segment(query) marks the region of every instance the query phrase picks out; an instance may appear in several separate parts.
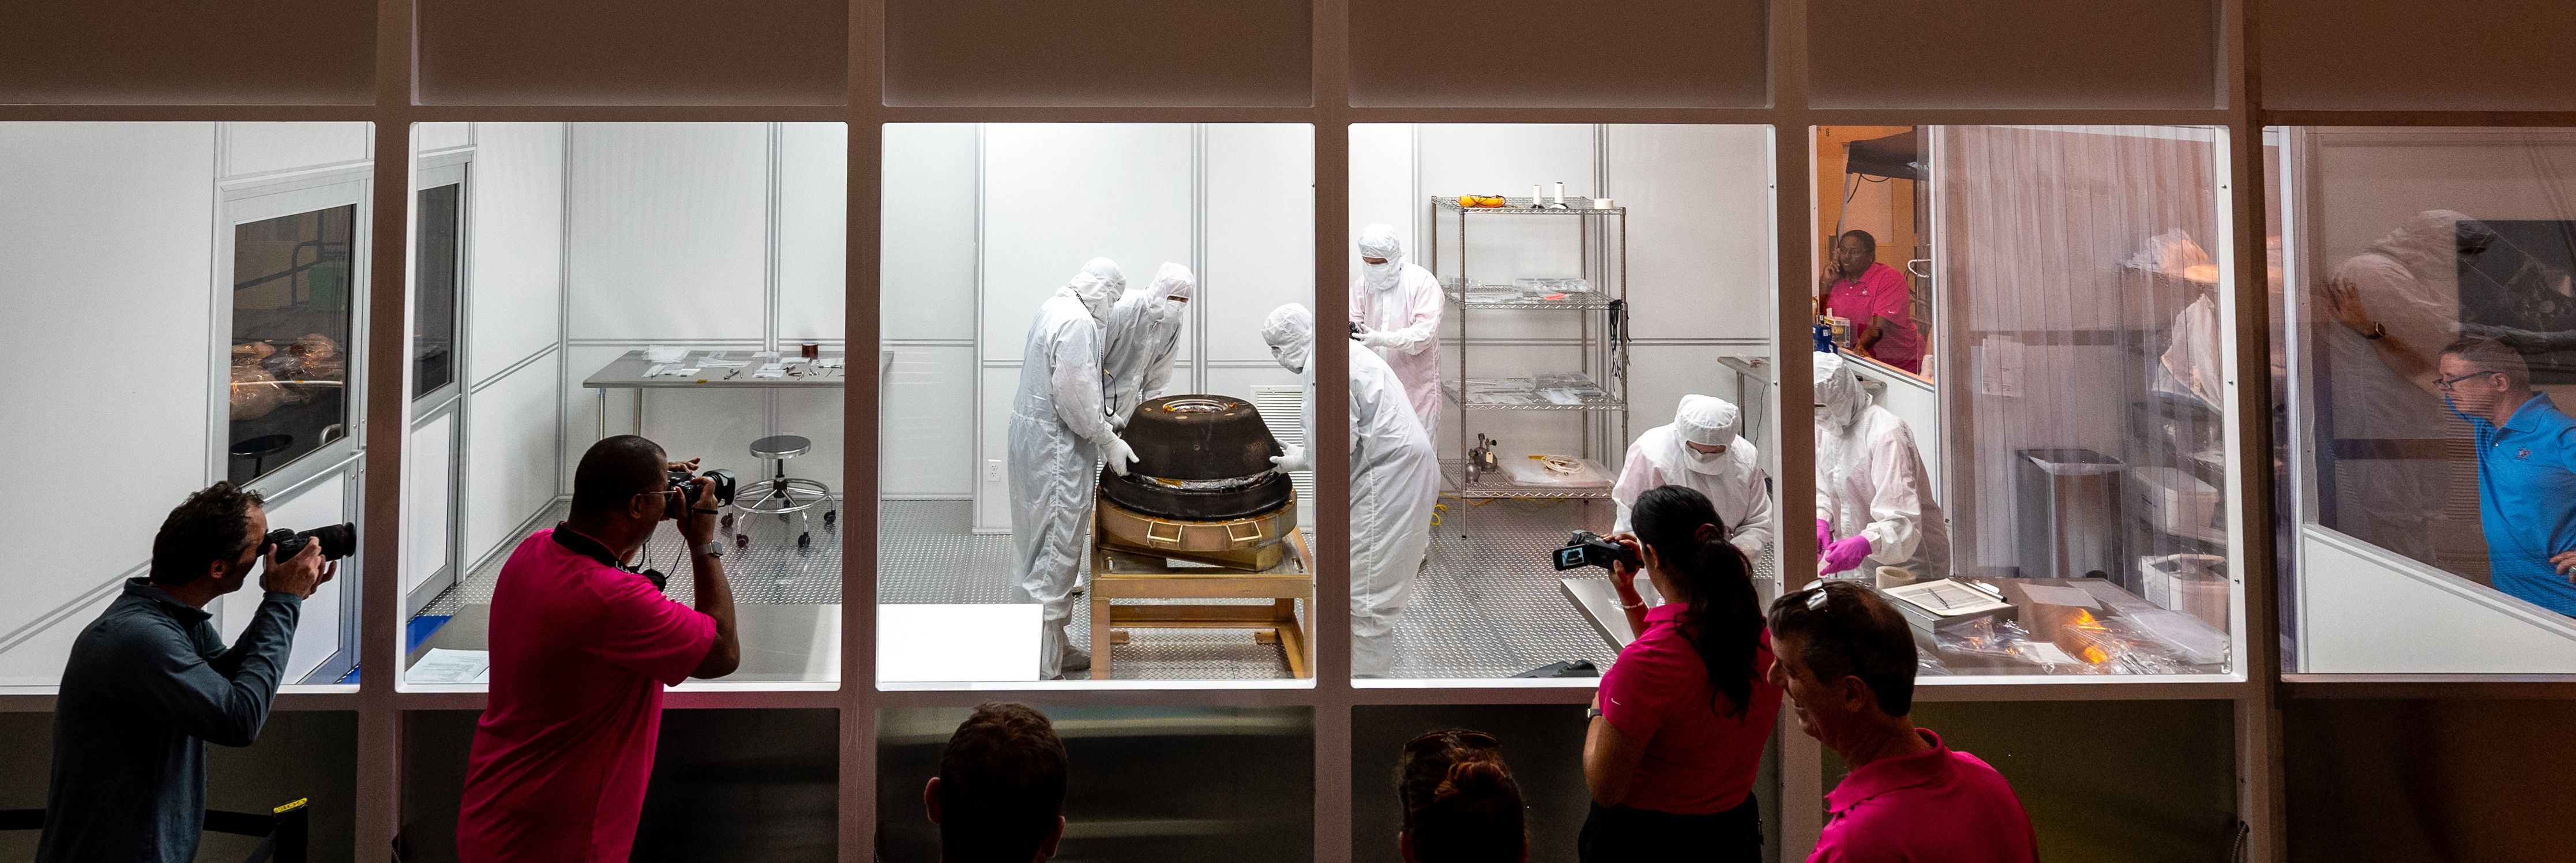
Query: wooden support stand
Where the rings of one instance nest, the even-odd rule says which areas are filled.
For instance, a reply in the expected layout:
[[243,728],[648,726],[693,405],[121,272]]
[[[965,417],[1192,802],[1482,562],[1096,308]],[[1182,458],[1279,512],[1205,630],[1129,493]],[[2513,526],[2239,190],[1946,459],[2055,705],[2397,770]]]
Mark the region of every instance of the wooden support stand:
[[[1122,628],[1200,628],[1255,629],[1260,643],[1279,643],[1293,677],[1311,677],[1311,645],[1296,612],[1296,600],[1313,600],[1313,556],[1302,532],[1288,534],[1294,554],[1273,568],[1257,573],[1205,567],[1173,568],[1162,558],[1109,550],[1094,543],[1090,594],[1092,678],[1109,679],[1112,645],[1127,641]],[[1114,599],[1243,599],[1272,598],[1269,605],[1168,604],[1113,605]]]

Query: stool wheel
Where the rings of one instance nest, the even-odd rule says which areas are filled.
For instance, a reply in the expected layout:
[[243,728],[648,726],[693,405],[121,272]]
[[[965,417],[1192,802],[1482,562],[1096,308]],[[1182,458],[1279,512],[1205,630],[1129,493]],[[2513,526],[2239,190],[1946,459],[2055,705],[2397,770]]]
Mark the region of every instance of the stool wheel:
[[823,517],[824,523],[828,526],[832,525],[836,522],[837,511],[827,511]]
[[811,536],[810,532],[800,532],[797,542],[799,549],[806,549],[810,547],[811,543]]

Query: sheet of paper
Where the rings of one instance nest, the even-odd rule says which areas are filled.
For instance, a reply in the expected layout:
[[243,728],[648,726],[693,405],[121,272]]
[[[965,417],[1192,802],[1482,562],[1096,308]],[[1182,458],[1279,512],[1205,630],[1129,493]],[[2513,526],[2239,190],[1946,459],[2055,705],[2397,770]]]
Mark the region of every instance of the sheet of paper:
[[406,674],[406,681],[416,684],[472,684],[489,682],[490,657],[488,651],[458,650],[432,648]]
[[756,370],[754,374],[755,378],[782,378],[786,375],[783,365],[776,363],[768,363]]
[[807,362],[807,358],[800,356],[784,357],[780,362],[783,365],[799,365]]
[[673,375],[679,377],[692,377],[698,375],[703,369],[691,367],[693,368],[683,368],[674,370]]
[[700,365],[713,368],[736,368],[748,366],[749,362],[740,360],[728,360],[713,358],[708,358],[701,361]]
[[2025,591],[2034,603],[2092,609],[2100,609],[2095,596],[2090,592],[2081,588],[2043,585],[2025,586]]
[[656,364],[649,367],[643,377],[654,377],[663,375],[670,367],[668,364]]

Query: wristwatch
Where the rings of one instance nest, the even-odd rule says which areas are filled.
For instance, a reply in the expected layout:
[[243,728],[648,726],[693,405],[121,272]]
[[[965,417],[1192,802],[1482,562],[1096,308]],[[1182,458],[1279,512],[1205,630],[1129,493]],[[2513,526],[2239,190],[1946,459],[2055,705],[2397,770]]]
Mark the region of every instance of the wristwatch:
[[2384,338],[2386,334],[2386,329],[2384,323],[2375,324],[2373,331],[2361,335],[2367,340],[2378,340]]
[[696,555],[720,559],[725,554],[725,547],[723,543],[716,541],[711,541],[698,545],[694,550]]
[[1596,706],[1587,708],[1586,716],[1587,720],[1596,718],[1600,718],[1604,716],[1604,712]]

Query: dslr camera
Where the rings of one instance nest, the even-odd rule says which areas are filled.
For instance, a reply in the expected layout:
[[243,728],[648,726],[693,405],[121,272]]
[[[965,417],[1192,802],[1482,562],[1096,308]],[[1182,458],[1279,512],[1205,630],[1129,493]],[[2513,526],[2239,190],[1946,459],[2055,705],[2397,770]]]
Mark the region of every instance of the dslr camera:
[[276,560],[283,560],[299,554],[308,542],[319,542],[322,561],[335,561],[354,553],[358,531],[353,523],[341,523],[299,532],[283,528],[275,529],[264,535],[258,552],[264,558],[273,555]]
[[1575,531],[1565,544],[1554,552],[1554,568],[1561,571],[1590,566],[1613,570],[1613,563],[1623,564],[1631,569],[1642,568],[1642,559],[1634,549],[1589,531]]
[[685,520],[696,498],[695,476],[702,475],[712,479],[716,506],[730,505],[735,498],[737,485],[735,473],[724,469],[710,469],[696,475],[684,469],[671,469],[666,473],[670,488],[675,494],[667,495],[665,518],[673,520]]

